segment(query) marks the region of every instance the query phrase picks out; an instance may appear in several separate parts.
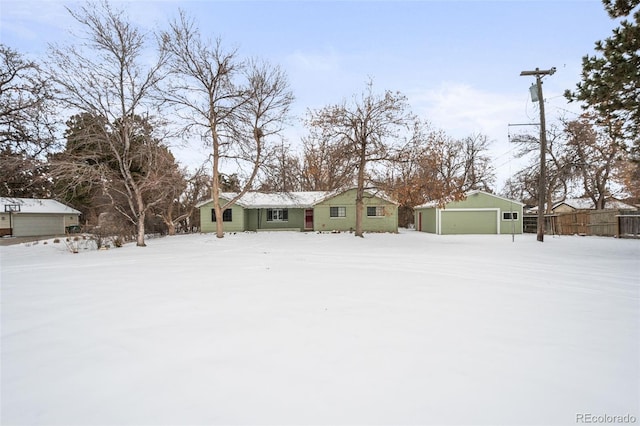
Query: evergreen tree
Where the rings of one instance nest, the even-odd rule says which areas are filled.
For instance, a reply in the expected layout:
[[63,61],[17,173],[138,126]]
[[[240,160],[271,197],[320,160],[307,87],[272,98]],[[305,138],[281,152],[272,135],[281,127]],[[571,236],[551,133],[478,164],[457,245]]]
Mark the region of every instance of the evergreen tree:
[[596,55],[583,57],[582,79],[574,92],[566,90],[565,95],[570,101],[581,101],[585,103],[585,109],[594,109],[602,123],[609,123],[617,122],[620,134],[614,136],[621,136],[633,146],[637,160],[640,160],[640,15],[639,0],[603,0],[604,6],[611,18],[624,18],[611,36],[603,41],[597,41],[595,45]]

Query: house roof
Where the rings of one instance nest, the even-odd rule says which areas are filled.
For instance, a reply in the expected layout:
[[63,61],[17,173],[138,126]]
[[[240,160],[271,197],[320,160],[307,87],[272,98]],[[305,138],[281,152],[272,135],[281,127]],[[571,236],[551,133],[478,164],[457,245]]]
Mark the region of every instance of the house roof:
[[[482,194],[505,201],[513,203],[522,206],[526,205],[520,202],[503,197],[483,191],[479,190],[473,190],[465,193],[465,198],[475,194]],[[417,208],[433,208],[439,206],[439,201],[431,201],[424,204],[414,207]]]
[[[234,203],[237,205],[246,208],[303,208],[312,206],[326,197],[329,192],[325,191],[308,191],[268,193],[251,191],[244,194]],[[232,200],[238,193],[233,192],[222,192],[219,197],[226,200]],[[212,201],[210,199],[198,203],[197,208]]]
[[[270,193],[258,192],[248,192],[244,194],[237,200],[235,204],[244,208],[310,208],[317,204],[347,191],[348,190],[326,191],[302,191]],[[219,197],[229,201],[238,194],[234,192],[221,192]],[[375,196],[391,203],[396,203],[383,193],[375,191]],[[210,202],[211,199],[198,203],[196,207],[200,207]]]
[[[577,210],[595,209],[595,205],[593,201],[589,198],[576,198],[572,199],[567,199],[554,203],[553,208],[554,209],[560,205],[564,204]],[[630,205],[616,199],[611,198],[606,200],[605,208],[612,209],[621,209],[638,210],[635,206]]]
[[[246,208],[303,208],[312,206],[324,198],[329,193],[324,191],[305,191],[301,192],[283,192],[275,193],[247,192],[235,203]],[[224,192],[220,196],[225,199],[231,199],[236,196],[236,193],[228,193]]]
[[3,213],[12,206],[19,205],[19,212],[14,212],[17,214],[21,213],[62,214],[81,214],[81,212],[57,201],[52,199],[21,198],[7,197],[0,197],[0,208]]

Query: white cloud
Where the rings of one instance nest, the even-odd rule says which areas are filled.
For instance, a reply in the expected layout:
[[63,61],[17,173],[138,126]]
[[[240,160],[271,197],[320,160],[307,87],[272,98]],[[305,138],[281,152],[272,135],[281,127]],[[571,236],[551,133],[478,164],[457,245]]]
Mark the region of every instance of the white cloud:
[[537,111],[531,103],[525,85],[521,93],[512,95],[481,90],[466,84],[450,82],[444,82],[435,88],[408,94],[416,114],[430,122],[433,127],[443,130],[452,137],[461,138],[475,134],[486,135],[492,143],[490,148],[497,176],[496,189],[500,190],[508,177],[516,172],[522,165],[522,161],[513,157],[514,147],[509,141],[509,124],[537,122]]
[[451,83],[442,83],[439,87],[419,93],[409,95],[415,110],[421,117],[426,119],[437,128],[441,128],[454,137],[462,137],[475,133],[485,134],[494,139],[506,138],[507,132],[507,126],[510,120],[523,116],[526,108],[526,101],[524,90],[522,96],[510,96],[503,93],[493,93],[477,89],[465,84]]
[[288,56],[287,59],[288,65],[292,68],[302,72],[321,73],[329,72],[333,73],[338,71],[340,67],[340,61],[339,56],[334,50],[329,50],[322,52],[304,52],[297,50]]

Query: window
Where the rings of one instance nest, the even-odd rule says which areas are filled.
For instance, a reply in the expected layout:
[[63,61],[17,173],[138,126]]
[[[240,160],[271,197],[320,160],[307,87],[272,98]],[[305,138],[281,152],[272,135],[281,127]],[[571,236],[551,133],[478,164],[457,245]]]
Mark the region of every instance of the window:
[[[223,222],[231,222],[232,220],[232,210],[230,209],[225,209],[223,212]],[[213,208],[211,211],[212,222],[216,222],[216,218],[215,211]]]
[[284,222],[288,221],[288,209],[280,209],[274,208],[276,209],[267,209],[267,222],[278,221]]
[[333,218],[341,218],[346,217],[346,207],[330,207],[330,217]]
[[367,207],[367,216],[370,217],[377,217],[384,216],[385,214],[384,210],[384,206],[369,206],[371,207]]
[[502,219],[506,221],[509,220],[518,220],[518,213],[516,212],[503,212],[502,215],[503,216]]

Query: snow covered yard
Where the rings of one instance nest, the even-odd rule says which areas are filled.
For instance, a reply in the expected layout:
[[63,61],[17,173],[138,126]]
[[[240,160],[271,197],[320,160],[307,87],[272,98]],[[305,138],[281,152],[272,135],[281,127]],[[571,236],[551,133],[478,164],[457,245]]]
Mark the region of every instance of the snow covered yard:
[[541,245],[533,235],[511,236],[439,236],[407,231],[397,234],[369,234],[362,240],[347,234],[262,233],[232,234],[219,241],[212,235],[188,235],[149,240],[146,249],[130,245],[117,249],[70,254],[61,243],[1,247],[1,424],[6,425],[378,424],[580,424],[579,415],[640,417],[640,265],[640,241],[581,237],[547,237]]

